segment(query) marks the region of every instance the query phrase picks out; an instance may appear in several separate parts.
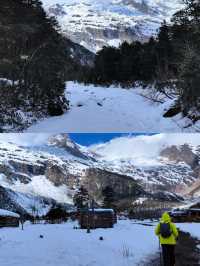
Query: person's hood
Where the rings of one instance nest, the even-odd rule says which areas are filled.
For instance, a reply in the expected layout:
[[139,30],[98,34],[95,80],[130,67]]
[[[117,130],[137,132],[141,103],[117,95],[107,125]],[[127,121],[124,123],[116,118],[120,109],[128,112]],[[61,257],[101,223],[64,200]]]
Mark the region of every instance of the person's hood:
[[171,218],[169,214],[167,212],[163,213],[163,214],[161,218],[161,222],[167,223],[171,222]]

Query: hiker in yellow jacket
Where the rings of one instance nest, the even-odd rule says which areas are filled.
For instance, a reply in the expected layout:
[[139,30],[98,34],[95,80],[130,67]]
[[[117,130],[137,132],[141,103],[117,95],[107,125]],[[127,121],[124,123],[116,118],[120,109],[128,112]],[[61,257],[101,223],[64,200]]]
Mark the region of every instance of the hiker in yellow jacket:
[[171,219],[168,213],[167,212],[163,213],[163,214],[159,224],[157,226],[155,230],[155,233],[159,238],[160,243],[162,247],[162,251],[163,257],[164,266],[174,266],[175,264],[175,248],[176,242],[178,235],[178,231],[174,223],[171,222]]

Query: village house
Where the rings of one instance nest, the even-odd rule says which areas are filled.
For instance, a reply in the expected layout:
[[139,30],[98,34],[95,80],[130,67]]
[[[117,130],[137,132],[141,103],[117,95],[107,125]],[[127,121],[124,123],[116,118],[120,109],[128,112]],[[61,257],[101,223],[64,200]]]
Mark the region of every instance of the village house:
[[80,213],[79,218],[79,224],[81,229],[85,229],[89,228],[91,229],[104,228],[112,228],[117,221],[117,218],[115,213],[113,209],[88,209],[90,210],[83,211]]
[[18,227],[20,222],[20,216],[17,214],[13,212],[2,209],[0,209],[0,227]]
[[179,209],[173,210],[170,214],[174,222],[200,222],[200,208],[185,208],[183,209]]

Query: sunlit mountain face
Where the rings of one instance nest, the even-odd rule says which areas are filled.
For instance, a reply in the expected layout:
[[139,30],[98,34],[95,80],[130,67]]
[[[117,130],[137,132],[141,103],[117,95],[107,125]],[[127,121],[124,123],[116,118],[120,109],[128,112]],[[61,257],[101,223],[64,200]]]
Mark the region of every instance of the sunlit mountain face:
[[173,14],[182,7],[182,0],[172,0],[166,1],[162,0],[158,1],[150,0],[102,0],[98,1],[86,0],[43,0],[44,6],[48,13],[57,17],[63,33],[65,35],[73,41],[82,45],[91,51],[96,52],[104,46],[107,45],[117,46],[124,41],[130,42],[134,40],[146,41],[151,35],[155,35],[160,25],[163,20],[170,20]]

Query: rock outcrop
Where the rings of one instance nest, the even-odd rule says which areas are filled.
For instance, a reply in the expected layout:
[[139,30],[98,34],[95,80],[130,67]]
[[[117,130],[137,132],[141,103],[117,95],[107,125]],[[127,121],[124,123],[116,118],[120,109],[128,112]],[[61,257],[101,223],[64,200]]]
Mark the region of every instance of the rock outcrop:
[[140,185],[138,185],[136,181],[132,178],[125,175],[124,176],[116,173],[106,171],[106,170],[97,169],[93,168],[89,168],[86,172],[85,176],[82,181],[82,184],[87,188],[91,195],[93,197],[97,200],[102,200],[102,190],[108,186],[112,188],[114,192],[117,199],[132,198],[138,197],[138,196],[146,194]]

